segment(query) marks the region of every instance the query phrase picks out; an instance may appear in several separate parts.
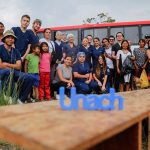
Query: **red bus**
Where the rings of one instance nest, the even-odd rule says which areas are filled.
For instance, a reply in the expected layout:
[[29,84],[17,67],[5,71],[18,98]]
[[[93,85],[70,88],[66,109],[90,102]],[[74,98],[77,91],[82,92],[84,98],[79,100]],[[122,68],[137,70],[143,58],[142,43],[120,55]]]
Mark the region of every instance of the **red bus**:
[[[137,45],[138,41],[140,38],[144,38],[145,34],[150,34],[150,20],[146,20],[148,21],[143,21],[125,22],[106,23],[96,24],[89,24],[70,26],[52,27],[49,28],[52,30],[52,40],[55,40],[55,35],[56,31],[61,31],[67,33],[67,34],[70,33],[74,34],[75,38],[75,42],[76,44],[80,44],[83,37],[85,37],[90,34],[94,37],[98,37],[101,39],[105,37],[110,37],[108,36],[113,35],[115,36],[117,32],[121,32],[124,34],[125,38],[126,39],[131,41],[133,45]],[[43,32],[44,28],[39,30],[39,38],[43,37]]]

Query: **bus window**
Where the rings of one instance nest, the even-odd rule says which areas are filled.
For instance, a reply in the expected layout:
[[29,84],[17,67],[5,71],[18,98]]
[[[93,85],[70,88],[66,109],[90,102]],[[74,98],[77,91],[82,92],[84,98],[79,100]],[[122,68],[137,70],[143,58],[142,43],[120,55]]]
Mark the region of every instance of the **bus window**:
[[145,38],[146,33],[147,34],[150,34],[150,26],[142,26],[142,36],[140,37]]
[[110,28],[110,35],[112,35],[116,37],[117,32],[120,32],[125,33],[123,31],[123,27],[112,27],[114,28]]
[[106,37],[108,36],[107,28],[102,28],[98,29],[94,29],[94,37],[97,37],[101,39],[99,40],[101,40]]
[[127,27],[124,27],[124,33],[125,39],[130,40],[132,44],[137,44],[139,39],[139,33],[138,26],[131,26]]
[[82,39],[85,37],[87,37],[87,35],[93,35],[91,36],[95,35],[93,33],[93,29],[86,29],[88,30],[84,30],[84,31]]
[[39,39],[43,38],[44,34],[43,36],[43,32],[39,32],[38,35]]
[[64,33],[62,32],[64,32],[68,34],[73,34],[75,39],[74,43],[75,41],[75,45],[78,45],[78,30],[64,30],[60,32]]

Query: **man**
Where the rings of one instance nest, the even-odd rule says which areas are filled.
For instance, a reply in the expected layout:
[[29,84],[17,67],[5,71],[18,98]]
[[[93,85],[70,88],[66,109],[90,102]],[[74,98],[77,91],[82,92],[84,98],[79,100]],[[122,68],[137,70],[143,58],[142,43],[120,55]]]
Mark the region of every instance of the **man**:
[[115,43],[112,47],[112,56],[114,60],[114,65],[115,69],[114,67],[115,76],[114,81],[114,85],[116,92],[119,92],[119,86],[118,77],[116,65],[116,58],[117,60],[116,55],[119,49],[120,51],[121,49],[121,44],[124,39],[124,36],[122,32],[118,32],[116,35],[117,43]]
[[39,38],[37,34],[39,30],[41,27],[42,23],[40,19],[35,19],[33,22],[32,26],[32,30],[29,30],[30,34],[30,40],[31,44],[39,44]]
[[87,35],[88,43],[89,41],[89,46],[94,44],[92,44],[93,40],[93,36],[91,35]]
[[[20,72],[21,66],[21,57],[19,51],[15,48],[13,48],[13,46],[17,38],[12,30],[7,30],[4,34],[3,39],[2,37],[2,42],[4,42],[4,45],[1,45],[0,48],[0,78],[3,82],[5,85],[2,86],[6,88],[4,89],[7,90],[9,89],[8,85],[10,85],[13,87],[9,87],[12,89],[9,95],[7,95],[7,92],[5,91],[6,96],[13,96],[12,95],[12,90],[14,90],[14,82],[18,83],[17,84],[17,90],[16,97],[18,94],[18,103],[25,103],[30,92],[32,88],[34,80],[30,75]],[[12,78],[12,79],[10,78],[11,76]]]
[[109,42],[112,47],[115,43],[115,37],[112,35],[110,35],[109,38]]
[[29,53],[30,49],[30,42],[29,31],[27,29],[29,25],[30,21],[30,16],[28,15],[23,15],[21,18],[21,26],[19,27],[12,27],[12,31],[13,30],[16,37],[17,37],[17,41],[16,39],[14,45],[17,50],[18,48],[19,53],[20,51],[21,57],[22,62],[23,62],[27,54]]
[[3,33],[5,29],[4,25],[1,21],[0,23],[0,45],[3,45],[3,42],[1,40],[3,36]]

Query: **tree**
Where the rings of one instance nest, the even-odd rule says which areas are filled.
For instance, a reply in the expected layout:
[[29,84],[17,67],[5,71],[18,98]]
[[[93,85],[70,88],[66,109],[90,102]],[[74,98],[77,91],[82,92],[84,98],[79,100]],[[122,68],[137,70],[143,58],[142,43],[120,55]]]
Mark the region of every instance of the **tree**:
[[109,16],[108,17],[108,13],[105,13],[101,12],[103,13],[98,13],[96,17],[86,18],[88,19],[84,20],[83,21],[84,24],[97,23],[97,24],[102,23],[111,22],[115,22],[116,20]]

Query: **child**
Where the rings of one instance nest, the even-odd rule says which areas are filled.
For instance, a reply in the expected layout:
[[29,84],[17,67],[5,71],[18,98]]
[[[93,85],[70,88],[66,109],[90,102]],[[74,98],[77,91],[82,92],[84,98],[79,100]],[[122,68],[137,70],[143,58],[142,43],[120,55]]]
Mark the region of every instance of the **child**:
[[33,86],[35,94],[35,99],[38,100],[39,94],[38,90],[39,82],[39,66],[40,58],[39,60],[40,50],[40,46],[38,45],[31,45],[31,54],[28,54],[25,58],[25,66],[24,70],[25,68],[25,73],[29,73],[35,78],[34,87]]
[[107,67],[104,55],[103,54],[98,57],[98,62],[96,66],[96,68],[94,68],[93,72],[93,76],[94,80],[92,84],[92,85],[98,95],[100,92],[100,91],[103,92],[109,92],[110,86],[110,82],[108,82],[108,78],[110,74],[110,71],[108,67],[107,69]]
[[49,48],[47,43],[46,42],[42,42],[40,45],[41,54],[40,59],[40,78],[39,93],[39,100],[42,101],[44,100],[44,95],[46,96],[46,100],[50,100],[51,97],[50,92],[50,68],[51,56],[49,52]]

